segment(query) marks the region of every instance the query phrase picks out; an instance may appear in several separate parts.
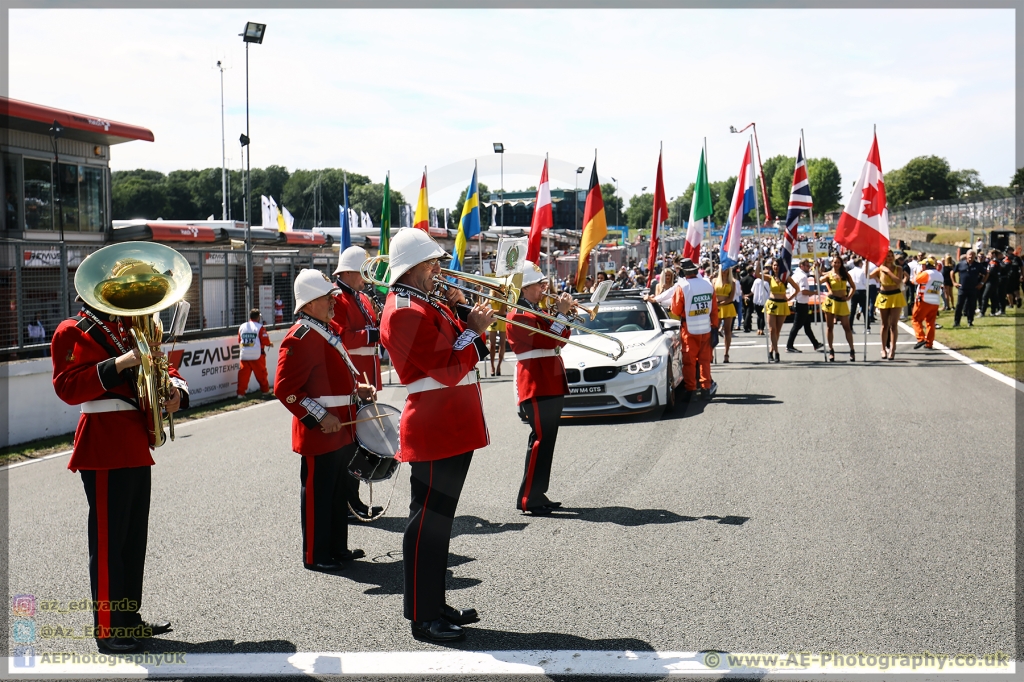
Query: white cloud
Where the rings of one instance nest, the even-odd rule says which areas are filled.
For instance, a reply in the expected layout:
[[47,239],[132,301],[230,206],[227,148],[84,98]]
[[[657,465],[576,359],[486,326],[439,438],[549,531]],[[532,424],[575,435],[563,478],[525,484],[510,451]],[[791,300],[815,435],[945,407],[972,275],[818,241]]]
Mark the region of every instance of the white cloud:
[[[505,177],[508,190],[536,183],[542,154],[588,168],[580,182],[585,185],[596,146],[602,176],[616,176],[625,197],[653,184],[659,142],[664,141],[666,192],[674,196],[692,181],[702,140],[707,135],[711,179],[736,174],[745,140],[727,130],[757,120],[762,157],[794,153],[800,128],[805,128],[809,155],[833,157],[846,180],[858,176],[877,122],[884,167],[895,168],[921,153],[946,156],[955,167],[975,167],[988,184],[1006,184],[1014,168],[1014,24],[1010,10],[25,10],[10,10],[10,96],[150,127],[157,142],[120,144],[113,153],[114,168],[200,168],[220,165],[220,92],[215,60],[224,59],[227,144],[233,167],[241,165],[237,135],[245,130],[245,52],[238,35],[247,19],[267,22],[265,43],[250,47],[250,122],[254,165],[281,164],[291,169],[338,166],[381,180],[390,169],[393,187],[416,186],[424,163],[433,170],[490,153],[490,142],[502,141],[511,152],[533,158],[536,169]],[[454,205],[460,184],[431,194],[434,205]],[[499,178],[481,167],[481,180],[496,189]]]

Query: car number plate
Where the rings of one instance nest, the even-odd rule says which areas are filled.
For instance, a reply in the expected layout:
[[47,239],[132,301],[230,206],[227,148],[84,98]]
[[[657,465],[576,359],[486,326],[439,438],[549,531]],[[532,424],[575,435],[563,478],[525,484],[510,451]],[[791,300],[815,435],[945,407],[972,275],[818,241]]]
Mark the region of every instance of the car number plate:
[[605,393],[606,387],[602,383],[601,385],[583,386],[571,386],[569,389],[569,394],[572,395],[598,394]]

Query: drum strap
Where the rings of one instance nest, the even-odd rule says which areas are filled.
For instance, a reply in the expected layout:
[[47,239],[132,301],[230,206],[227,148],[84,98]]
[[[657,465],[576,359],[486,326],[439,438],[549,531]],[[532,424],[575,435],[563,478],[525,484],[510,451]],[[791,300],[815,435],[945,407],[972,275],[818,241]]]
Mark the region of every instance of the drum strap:
[[358,384],[359,374],[344,347],[339,336],[328,331],[323,323],[307,316],[303,313],[300,313],[299,323],[315,331],[323,337],[340,355]]

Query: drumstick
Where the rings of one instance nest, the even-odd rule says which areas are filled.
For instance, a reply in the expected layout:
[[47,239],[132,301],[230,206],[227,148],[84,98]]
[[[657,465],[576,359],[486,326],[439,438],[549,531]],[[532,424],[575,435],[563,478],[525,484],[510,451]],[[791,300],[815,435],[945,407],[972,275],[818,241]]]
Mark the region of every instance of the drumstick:
[[343,426],[352,425],[368,421],[382,419],[387,417],[389,415],[383,414],[385,415],[380,415],[368,417],[356,420],[345,422],[340,425]]

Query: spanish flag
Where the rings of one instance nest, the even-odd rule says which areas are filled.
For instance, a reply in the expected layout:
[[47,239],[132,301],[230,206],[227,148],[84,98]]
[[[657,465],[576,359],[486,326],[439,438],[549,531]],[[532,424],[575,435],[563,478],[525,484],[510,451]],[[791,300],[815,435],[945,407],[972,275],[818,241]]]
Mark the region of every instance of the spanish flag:
[[586,278],[589,268],[589,256],[594,247],[598,246],[607,234],[607,226],[602,195],[596,169],[596,159],[595,157],[583,218],[583,228],[580,249],[580,256],[576,280],[577,291],[584,292]]
[[427,189],[427,173],[425,168],[419,192],[418,200],[413,219],[413,227],[418,228],[424,231],[429,231],[429,207]]

